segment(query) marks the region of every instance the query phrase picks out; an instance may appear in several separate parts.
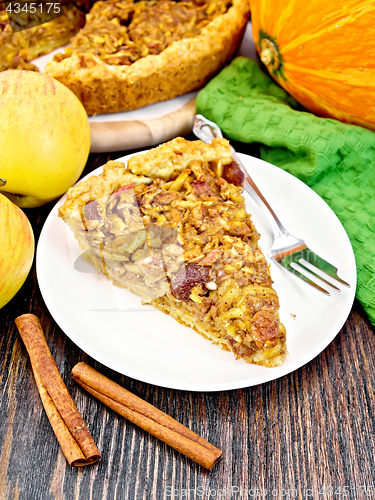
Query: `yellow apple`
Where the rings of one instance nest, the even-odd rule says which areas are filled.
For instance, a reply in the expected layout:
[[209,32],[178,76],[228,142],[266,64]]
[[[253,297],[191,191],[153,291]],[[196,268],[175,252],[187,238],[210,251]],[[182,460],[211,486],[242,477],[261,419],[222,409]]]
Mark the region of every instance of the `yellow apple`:
[[33,261],[34,251],[34,238],[32,229],[28,219],[22,210],[15,205],[7,198],[0,194],[0,290],[0,309],[18,292],[25,280],[30,270]]
[[42,205],[64,194],[78,179],[83,170],[88,157],[90,146],[90,129],[87,114],[78,98],[65,86],[47,75],[23,70],[8,70],[0,73],[0,178],[6,179],[6,185],[0,188],[1,192],[20,207],[34,207]]

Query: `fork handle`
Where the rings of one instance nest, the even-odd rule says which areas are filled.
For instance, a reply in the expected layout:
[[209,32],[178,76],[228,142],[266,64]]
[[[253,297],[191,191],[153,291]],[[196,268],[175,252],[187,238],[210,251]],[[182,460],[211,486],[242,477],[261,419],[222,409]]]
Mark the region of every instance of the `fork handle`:
[[[275,213],[243,165],[234,148],[230,146],[233,158],[244,174],[244,188],[258,204],[267,218],[273,230],[275,238],[288,233]],[[193,130],[194,134],[206,143],[210,143],[213,138],[222,138],[223,136],[220,128],[216,123],[209,120],[203,116],[198,114],[195,117]]]
[[[251,177],[247,172],[244,172],[245,176],[244,183],[244,188],[252,197],[260,207],[267,218],[272,228],[274,235],[275,239],[282,235],[288,234],[288,231],[284,227],[279,219],[255,183]],[[238,162],[239,159],[235,153],[235,158]]]

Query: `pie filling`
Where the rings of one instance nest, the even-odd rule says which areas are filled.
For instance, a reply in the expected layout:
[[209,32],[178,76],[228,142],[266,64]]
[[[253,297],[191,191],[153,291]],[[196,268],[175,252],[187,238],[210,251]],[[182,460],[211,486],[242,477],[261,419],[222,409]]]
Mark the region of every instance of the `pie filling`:
[[246,211],[241,184],[241,172],[233,162],[227,141],[216,139],[210,146],[198,141],[190,142],[177,138],[143,155],[136,155],[129,160],[126,168],[122,162],[109,162],[100,176],[92,178],[69,191],[67,201],[60,211],[60,215],[70,226],[89,260],[117,286],[129,289],[153,305],[227,350],[231,350],[237,358],[243,358],[248,362],[272,367],[280,364],[286,356],[285,329],[278,319],[279,300],[273,287],[268,265],[258,245],[259,235]]
[[193,0],[185,1],[163,0],[105,0],[96,2],[87,16],[85,25],[71,41],[71,46],[66,49],[64,54],[56,54],[53,59],[58,62],[69,57],[74,53],[92,53],[106,63],[114,65],[129,65],[139,59],[148,55],[157,55],[167,48],[172,42],[186,38],[197,36],[206,25],[216,17],[225,13],[231,5],[230,0]]

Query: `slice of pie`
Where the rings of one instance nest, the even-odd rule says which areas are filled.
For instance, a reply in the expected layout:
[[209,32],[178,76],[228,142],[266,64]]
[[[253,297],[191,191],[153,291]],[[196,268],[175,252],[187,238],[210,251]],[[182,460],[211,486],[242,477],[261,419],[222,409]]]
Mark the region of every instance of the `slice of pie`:
[[145,302],[153,305],[217,344],[223,349],[232,351],[237,358],[244,358],[247,362],[271,367],[279,365],[287,354],[284,326],[279,321],[279,300],[273,287],[268,265],[258,245],[259,236],[247,212],[239,183],[241,173],[233,160],[228,142],[224,139],[215,139],[208,145],[200,141],[189,142],[182,138],[177,138],[143,154],[137,154],[128,160],[127,165],[118,161],[109,161],[100,175],[90,177],[68,191],[66,203],[59,209],[59,214],[70,227],[89,261],[95,265],[98,271],[107,275],[114,285],[125,288],[141,296]]
[[171,99],[200,88],[234,53],[242,37],[249,15],[248,0],[139,0],[102,0],[95,3],[86,18],[85,25],[73,39],[64,53],[55,55],[54,60],[47,65],[45,72],[64,84],[76,94],[89,114],[112,112],[135,109],[157,102]]
[[27,26],[31,21],[35,22],[35,19],[39,16],[42,24],[34,27],[13,33],[6,10],[0,10],[0,71],[11,69],[22,69],[38,71],[38,68],[30,62],[40,56],[49,53],[53,50],[68,44],[70,40],[79,30],[84,24],[85,16],[83,12],[77,8],[73,8],[65,14],[55,19],[43,23],[43,14],[39,14],[38,9],[36,14],[30,14],[22,12],[18,15],[13,16],[20,26]]

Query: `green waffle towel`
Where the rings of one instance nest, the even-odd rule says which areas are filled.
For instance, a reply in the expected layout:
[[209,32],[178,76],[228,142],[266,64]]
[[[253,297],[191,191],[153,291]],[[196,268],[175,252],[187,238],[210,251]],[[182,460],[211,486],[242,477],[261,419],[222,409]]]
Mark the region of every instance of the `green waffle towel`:
[[358,278],[356,295],[373,324],[375,324],[375,133],[362,127],[342,123],[332,119],[320,118],[301,109],[295,101],[266,75],[262,71],[256,61],[243,57],[238,57],[206,86],[197,96],[197,112],[219,125],[226,137],[244,143],[260,143],[261,159],[278,166],[302,180],[321,196],[338,216],[350,239],[355,254]]

